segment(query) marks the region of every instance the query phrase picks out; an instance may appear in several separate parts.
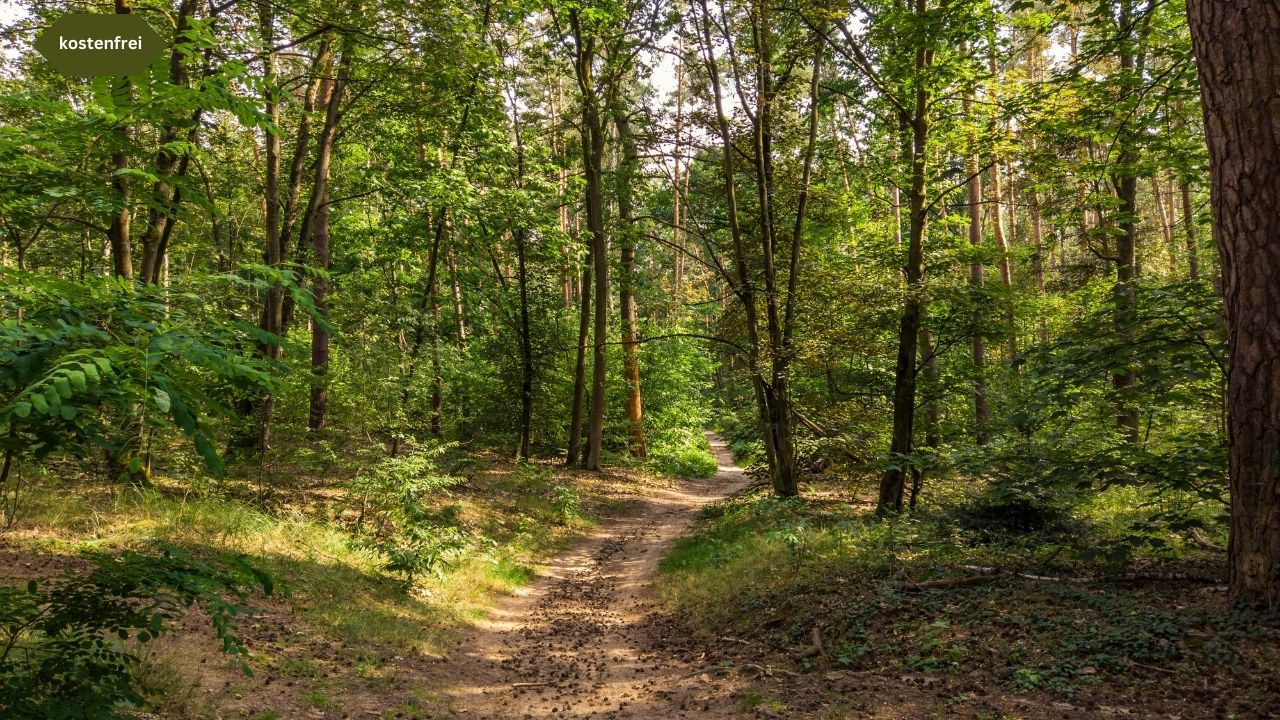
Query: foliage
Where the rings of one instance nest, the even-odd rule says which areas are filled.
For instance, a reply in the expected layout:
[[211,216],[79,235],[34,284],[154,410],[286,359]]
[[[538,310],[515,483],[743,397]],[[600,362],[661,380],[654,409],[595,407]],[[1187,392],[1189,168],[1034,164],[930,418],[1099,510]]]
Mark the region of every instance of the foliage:
[[170,547],[149,555],[130,551],[117,556],[99,555],[93,558],[95,569],[88,574],[55,580],[30,580],[25,587],[0,586],[0,624],[3,628],[5,646],[0,658],[0,707],[8,717],[37,719],[118,718],[126,706],[140,707],[146,688],[140,687],[134,670],[139,660],[130,639],[141,645],[170,630],[171,623],[193,606],[207,613],[225,652],[239,659],[248,674],[247,650],[234,633],[233,618],[246,610],[241,605],[250,589],[259,588],[268,595],[274,591],[273,579],[241,556],[205,560]]
[[427,510],[431,495],[438,494],[458,482],[459,478],[442,473],[438,467],[441,456],[453,449],[456,444],[434,444],[417,449],[408,455],[384,458],[366,471],[360,473],[347,484],[348,502],[358,509],[352,530],[362,543],[384,556],[387,570],[402,575],[407,586],[412,586],[417,578],[427,573],[442,578],[444,570],[468,545],[468,535],[459,527],[456,507],[450,506],[439,512]]
[[246,349],[246,341],[262,339],[254,327],[203,311],[199,293],[217,289],[226,279],[193,277],[181,288],[140,287],[113,278],[90,278],[78,283],[51,276],[0,268],[0,312],[9,318],[0,323],[0,423],[8,428],[2,449],[23,459],[39,460],[59,451],[85,456],[94,447],[113,453],[126,467],[109,468],[111,473],[142,470],[145,460],[139,434],[159,428],[173,427],[185,434],[213,472],[223,467],[202,418],[234,416],[232,406],[239,395],[270,384],[267,366]]

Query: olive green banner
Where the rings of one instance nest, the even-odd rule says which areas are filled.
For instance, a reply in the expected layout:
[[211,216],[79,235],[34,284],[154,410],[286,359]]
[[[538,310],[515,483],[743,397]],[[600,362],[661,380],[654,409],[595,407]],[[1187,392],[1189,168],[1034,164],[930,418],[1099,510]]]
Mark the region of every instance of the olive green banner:
[[118,76],[135,74],[145,71],[164,49],[165,43],[143,18],[130,14],[100,14],[78,13],[65,15],[56,21],[37,38],[35,46],[54,68],[65,75],[78,76]]

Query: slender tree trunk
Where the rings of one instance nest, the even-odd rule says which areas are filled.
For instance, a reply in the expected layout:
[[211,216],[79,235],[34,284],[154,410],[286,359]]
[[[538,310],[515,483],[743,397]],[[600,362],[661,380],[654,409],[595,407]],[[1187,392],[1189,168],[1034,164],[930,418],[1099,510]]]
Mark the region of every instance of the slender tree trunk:
[[[927,180],[925,153],[927,149],[929,127],[927,118],[921,113],[912,123],[913,144],[911,185],[908,191],[909,224],[908,239],[908,258],[905,270],[907,290],[900,322],[893,400],[893,422],[890,455],[904,460],[913,450],[917,344],[922,315],[923,244],[927,222],[924,201]],[[887,469],[881,480],[878,505],[881,511],[901,512],[906,472],[900,464]]]
[[630,453],[637,458],[646,458],[646,439],[643,421],[643,407],[639,355],[637,309],[633,292],[635,249],[637,236],[633,214],[632,179],[641,162],[625,107],[620,106],[614,109],[614,122],[619,143],[623,151],[623,161],[618,170],[616,185],[618,216],[622,231],[620,236],[621,270],[619,290],[621,308],[623,365],[626,385],[626,410]]
[[587,254],[581,270],[578,290],[579,310],[579,320],[577,352],[574,376],[574,384],[566,465],[571,466],[578,464],[581,454],[581,444],[586,393],[586,359],[591,317],[591,293],[592,285],[593,251],[592,244],[587,242]]
[[[178,208],[177,202],[180,198],[168,181],[179,166],[179,155],[167,146],[178,139],[181,129],[176,125],[170,125],[161,133],[159,150],[156,155],[156,166],[158,179],[153,186],[147,225],[142,237],[143,255],[140,271],[142,283],[153,284],[158,283],[164,252],[161,241],[167,234],[167,229],[175,220]],[[170,61],[170,83],[175,86],[185,86],[187,81],[185,47],[191,43],[185,34],[190,28],[190,18],[196,7],[196,0],[181,0],[178,8]],[[187,154],[183,153],[181,167],[185,171]]]
[[1235,600],[1272,609],[1280,605],[1280,352],[1280,323],[1275,310],[1280,307],[1280,256],[1275,249],[1280,233],[1280,127],[1277,123],[1280,81],[1280,6],[1269,0],[1189,0],[1188,15],[1199,72],[1212,181],[1211,192],[1215,234],[1222,262],[1222,281],[1226,304],[1230,365],[1228,383],[1231,504],[1231,531],[1229,547],[1230,587]]
[[[321,272],[312,279],[311,288],[317,313],[327,317],[329,282],[324,273],[328,271],[330,263],[330,177],[334,142],[341,116],[341,107],[355,47],[349,35],[344,41],[336,77],[326,99],[325,120],[318,139],[310,214],[311,245],[316,266]],[[310,396],[308,425],[311,430],[320,430],[327,425],[328,391],[328,369],[330,358],[330,332],[321,322],[312,321],[311,359],[312,383]]]
[[[1136,165],[1139,159],[1133,127],[1126,120],[1118,133],[1116,144],[1119,149],[1118,161],[1112,175],[1119,203],[1118,214],[1119,233],[1116,239],[1116,280],[1113,290],[1117,341],[1122,345],[1122,356],[1127,360],[1133,355],[1127,347],[1136,310],[1136,289],[1134,285],[1137,272],[1136,254],[1138,219]],[[1128,442],[1136,444],[1139,438],[1139,414],[1136,404],[1137,371],[1131,367],[1124,367],[1113,374],[1116,410],[1116,423]],[[1131,0],[1123,0],[1121,4],[1119,65],[1128,82],[1134,82],[1131,75],[1139,69],[1138,42],[1133,24]]]
[[463,296],[459,279],[459,272],[453,243],[450,244],[446,251],[446,259],[449,272],[454,314],[455,318],[456,342],[459,349],[465,349],[468,341],[468,334],[464,309]]
[[[130,230],[131,218],[129,206],[130,198],[130,187],[128,179],[124,171],[128,169],[128,157],[126,148],[131,141],[130,126],[122,122],[113,129],[121,146],[112,155],[112,188],[120,206],[113,214],[108,234],[113,262],[114,276],[133,279]],[[112,88],[115,106],[121,110],[132,101],[131,84],[126,76],[114,79]],[[115,0],[115,14],[131,14],[130,0]]]
[[[985,321],[983,309],[987,302],[978,295],[985,284],[985,269],[980,260],[975,260],[970,267],[970,286],[976,291],[972,316],[971,356],[974,376],[975,438],[978,445],[987,444],[989,436],[990,415],[986,374],[987,357],[984,331]],[[981,174],[976,150],[972,150],[966,159],[968,215],[968,238],[971,248],[978,249],[983,246]],[[966,116],[971,116],[973,99],[970,92],[962,101],[963,111]],[[994,228],[1000,228],[998,202],[996,206]],[[996,169],[993,164],[992,176],[998,180]],[[977,141],[970,136],[970,144]]]
[[[307,159],[310,147],[312,117],[317,101],[324,103],[331,91],[333,71],[331,41],[326,35],[312,61],[311,70],[312,79],[304,92],[302,109],[296,134],[285,194],[282,201],[280,246],[282,259],[289,260],[295,232],[298,236],[292,259],[299,264],[308,263],[309,245],[311,234],[309,224],[311,220],[310,203],[304,208],[300,207]],[[282,312],[282,334],[286,334],[292,325],[295,308],[293,299],[290,294],[284,298]],[[299,277],[299,283],[306,279]]]
[[[280,243],[280,166],[281,144],[278,132],[281,116],[278,95],[280,91],[277,75],[273,7],[267,2],[260,0],[258,4],[264,59],[263,85],[264,99],[264,114],[271,124],[271,130],[264,132],[265,183],[263,193],[265,246],[263,255],[265,264],[275,270],[283,270],[283,258]],[[281,356],[280,336],[283,324],[283,285],[275,283],[265,292],[261,326],[264,331],[274,337],[264,343],[261,352],[269,361],[278,361]],[[253,406],[257,424],[256,433],[250,444],[261,452],[267,451],[269,445],[273,400],[271,393],[264,393]]]
[[716,53],[716,45],[711,36],[712,19],[706,0],[697,0],[700,10],[701,43],[699,48],[711,85],[715,109],[722,168],[722,174],[734,260],[732,274],[725,270],[723,278],[740,302],[743,310],[748,341],[746,352],[747,369],[756,403],[757,419],[770,468],[777,468],[777,462],[770,423],[766,385],[760,366],[761,352],[756,294],[750,275],[743,231],[739,213],[735,179],[735,150],[724,99]]
[[[906,473],[901,463],[913,452],[914,419],[916,395],[916,366],[918,335],[923,313],[923,248],[927,227],[928,155],[930,135],[929,108],[931,96],[923,83],[917,83],[908,124],[911,133],[910,184],[907,194],[909,232],[907,261],[904,270],[906,289],[898,336],[898,345],[893,396],[893,420],[890,455],[896,462],[885,470],[880,482],[878,512],[902,512]],[[932,64],[933,53],[922,39],[916,39],[915,68],[921,72]],[[923,18],[927,11],[927,0],[915,0],[913,10],[917,18]]]
[[1170,206],[1167,211],[1162,187],[1158,175],[1151,178],[1151,186],[1157,218],[1169,256],[1168,260],[1170,277],[1177,277],[1177,244],[1174,237],[1172,213],[1174,209]]
[[583,101],[582,131],[583,139],[583,161],[586,184],[585,202],[588,230],[591,236],[594,283],[594,301],[592,386],[588,414],[587,448],[582,465],[589,470],[599,470],[603,440],[608,332],[608,308],[609,298],[607,240],[604,217],[603,164],[605,134],[593,65],[596,58],[595,39],[583,32],[576,8],[570,14],[575,46],[575,71]]
[[1188,259],[1188,278],[1194,281],[1199,279],[1198,243],[1196,234],[1197,230],[1189,180],[1184,178],[1180,185],[1181,204]]
[[[1040,203],[1038,191],[1033,183],[1029,191],[1030,203],[1030,211],[1034,249],[1033,268],[1038,296],[1045,296],[1045,263],[1046,247],[1044,241]],[[1039,339],[1042,344],[1047,344],[1049,340],[1048,322],[1042,309],[1039,324]]]

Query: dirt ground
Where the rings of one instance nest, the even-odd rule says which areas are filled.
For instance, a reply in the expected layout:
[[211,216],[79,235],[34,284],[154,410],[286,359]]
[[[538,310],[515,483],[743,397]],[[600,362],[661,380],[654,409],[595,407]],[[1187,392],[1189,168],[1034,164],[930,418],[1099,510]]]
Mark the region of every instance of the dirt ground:
[[703,679],[704,660],[685,653],[672,655],[668,638],[670,627],[659,614],[653,585],[659,561],[671,543],[691,526],[700,507],[745,488],[751,481],[732,461],[723,441],[714,438],[713,446],[720,468],[713,477],[682,482],[674,489],[659,491],[635,502],[624,516],[608,522],[571,551],[558,557],[537,580],[500,604],[490,618],[462,637],[456,650],[438,661],[441,682],[447,689],[447,711],[457,717],[494,719],[587,718],[618,720],[637,718],[740,718],[740,703],[726,701],[733,688]]

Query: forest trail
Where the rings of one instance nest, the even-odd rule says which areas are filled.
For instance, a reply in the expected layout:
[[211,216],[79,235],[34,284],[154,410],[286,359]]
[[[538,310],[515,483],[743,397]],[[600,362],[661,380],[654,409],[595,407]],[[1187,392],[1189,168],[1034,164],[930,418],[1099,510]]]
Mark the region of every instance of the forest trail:
[[467,635],[453,653],[443,660],[454,717],[491,719],[582,718],[617,720],[647,718],[742,718],[736,703],[720,702],[725,690],[698,677],[704,664],[675,649],[676,630],[658,612],[654,583],[659,562],[674,540],[690,528],[700,508],[749,486],[750,478],[734,464],[723,438],[710,436],[719,471],[709,478],[680,481],[675,487],[637,500],[621,517],[608,519],[592,536],[553,560],[539,578],[499,604],[490,617]]

